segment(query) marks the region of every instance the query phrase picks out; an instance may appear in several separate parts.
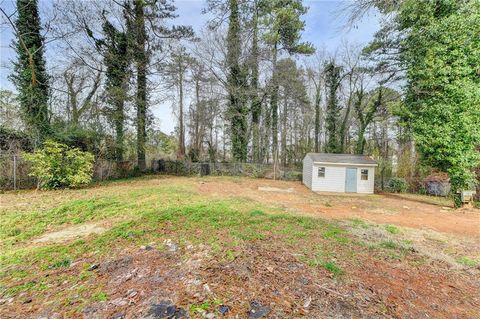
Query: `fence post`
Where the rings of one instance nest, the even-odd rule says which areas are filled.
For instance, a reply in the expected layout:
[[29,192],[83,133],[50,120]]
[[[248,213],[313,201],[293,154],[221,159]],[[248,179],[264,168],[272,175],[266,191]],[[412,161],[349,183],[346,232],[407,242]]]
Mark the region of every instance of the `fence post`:
[[16,160],[16,155],[13,155],[13,182],[14,190],[16,190],[16,172],[17,168],[16,165],[17,167]]

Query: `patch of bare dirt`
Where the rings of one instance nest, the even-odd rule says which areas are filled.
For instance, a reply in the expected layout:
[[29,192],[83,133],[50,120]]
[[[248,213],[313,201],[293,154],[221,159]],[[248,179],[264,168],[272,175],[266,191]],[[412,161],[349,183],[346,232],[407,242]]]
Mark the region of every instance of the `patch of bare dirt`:
[[[220,197],[234,197],[239,196],[249,198],[274,205],[280,205],[294,212],[317,216],[325,218],[342,219],[358,218],[374,222],[435,231],[470,237],[480,237],[480,209],[455,210],[409,198],[378,194],[372,195],[354,194],[316,193],[311,191],[299,182],[276,181],[257,179],[246,179],[230,180],[210,178],[206,182],[197,184],[198,191]],[[292,188],[294,192],[264,192],[258,190],[265,187],[285,189]]]
[[478,318],[480,307],[479,283],[463,273],[452,274],[444,269],[428,266],[413,267],[409,265],[401,264],[392,267],[391,263],[373,260],[364,264],[362,268],[355,271],[355,277],[372,290],[383,302],[390,313],[397,318],[435,318],[439,319],[462,318]]
[[44,234],[40,237],[37,238],[32,241],[34,244],[49,243],[59,243],[68,241],[74,239],[85,237],[92,234],[100,234],[106,231],[107,229],[101,226],[94,224],[84,224],[80,225],[76,225],[65,228],[61,230]]

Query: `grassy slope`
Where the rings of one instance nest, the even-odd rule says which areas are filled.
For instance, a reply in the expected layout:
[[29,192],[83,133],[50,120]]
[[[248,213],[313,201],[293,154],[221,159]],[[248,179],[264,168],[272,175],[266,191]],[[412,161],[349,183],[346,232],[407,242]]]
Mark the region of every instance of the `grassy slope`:
[[[11,283],[22,280],[33,272],[67,266],[74,261],[92,254],[97,258],[109,255],[120,247],[138,245],[174,237],[182,244],[189,243],[195,244],[202,243],[208,244],[218,253],[220,258],[232,258],[233,250],[240,242],[264,238],[272,233],[281,234],[287,244],[294,245],[299,239],[304,238],[313,232],[320,232],[330,241],[344,243],[348,241],[343,230],[336,225],[322,220],[295,216],[286,214],[280,209],[264,206],[260,203],[240,198],[214,201],[195,192],[187,185],[174,185],[162,183],[138,188],[135,180],[131,188],[123,183],[111,183],[99,192],[76,190],[49,192],[49,205],[45,205],[45,198],[41,197],[27,206],[35,210],[16,207],[5,209],[1,212],[0,227],[0,246],[3,253],[0,257],[1,281],[8,284],[0,288],[7,291],[7,296],[21,291],[47,289],[49,279],[26,283],[16,286]],[[114,225],[103,234],[63,244],[35,245],[30,243],[33,238],[50,231],[85,222],[95,222]],[[327,259],[321,261],[314,256],[311,262],[323,265],[337,274],[341,273],[340,268]],[[68,200],[64,199],[64,192],[68,192]],[[59,203],[55,200],[56,195],[60,198]]]

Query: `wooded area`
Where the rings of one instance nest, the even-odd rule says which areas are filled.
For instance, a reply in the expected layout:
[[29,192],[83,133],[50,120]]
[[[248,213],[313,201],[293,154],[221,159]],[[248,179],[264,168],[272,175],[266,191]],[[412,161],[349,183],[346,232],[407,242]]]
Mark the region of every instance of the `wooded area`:
[[[135,160],[139,171],[145,171],[148,162],[158,158],[185,159],[193,161],[270,163],[283,166],[298,166],[307,152],[371,154],[378,161],[381,185],[392,176],[405,178],[414,192],[419,190],[419,181],[435,172],[448,173],[454,195],[460,190],[475,188],[480,158],[480,3],[476,0],[448,1],[417,1],[359,0],[339,7],[347,21],[344,31],[362,23],[362,18],[373,10],[382,16],[381,27],[370,44],[361,45],[344,42],[333,53],[302,40],[305,23],[303,18],[310,8],[300,0],[206,0],[204,12],[212,18],[203,29],[194,31],[190,26],[175,26],[176,9],[170,1],[121,0],[53,1],[53,10],[44,16],[38,14],[42,3],[35,0],[17,0],[15,11],[2,10],[2,24],[14,30],[17,56],[10,78],[18,92],[0,91],[0,142],[3,153],[35,150],[47,140],[54,140],[93,153],[96,159],[117,161]],[[151,111],[153,106],[166,101],[171,104],[176,120],[175,132],[161,132]],[[48,43],[54,43],[55,53],[45,49]]]

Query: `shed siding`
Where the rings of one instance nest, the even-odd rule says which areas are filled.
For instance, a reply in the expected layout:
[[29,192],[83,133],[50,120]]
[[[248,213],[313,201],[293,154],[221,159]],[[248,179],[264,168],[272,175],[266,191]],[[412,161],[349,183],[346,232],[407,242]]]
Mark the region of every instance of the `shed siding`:
[[[357,193],[374,193],[374,186],[375,168],[373,167],[361,167],[359,166],[357,170]],[[368,169],[368,180],[361,180],[361,170],[364,169]]]
[[312,168],[313,162],[310,157],[306,156],[303,161],[303,185],[304,183],[307,187],[312,188]]
[[[340,192],[345,192],[345,180],[346,170],[345,166],[332,166],[320,164],[314,164],[311,171],[312,177],[312,185],[311,189],[314,191]],[[318,178],[318,167],[325,167],[325,178]]]

